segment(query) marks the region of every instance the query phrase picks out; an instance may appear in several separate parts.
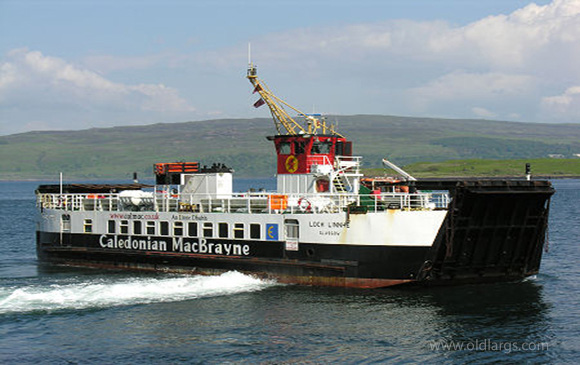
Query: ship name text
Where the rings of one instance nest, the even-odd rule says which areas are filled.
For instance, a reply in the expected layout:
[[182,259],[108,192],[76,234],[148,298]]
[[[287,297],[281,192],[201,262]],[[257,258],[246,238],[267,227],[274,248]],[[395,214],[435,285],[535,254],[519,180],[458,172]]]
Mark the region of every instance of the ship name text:
[[250,256],[250,247],[248,244],[232,243],[218,243],[208,242],[205,238],[189,241],[184,240],[183,237],[173,237],[170,245],[166,240],[153,239],[150,237],[133,238],[129,236],[125,238],[118,237],[117,235],[111,236],[105,235],[101,235],[99,239],[99,244],[102,248],[134,250],[155,251],[168,252],[191,253],[215,255],[234,256]]
[[348,228],[349,224],[346,222],[341,222],[333,221],[329,222],[319,221],[310,221],[309,223],[309,227],[314,228],[322,228],[326,227],[327,228],[344,228],[344,227]]

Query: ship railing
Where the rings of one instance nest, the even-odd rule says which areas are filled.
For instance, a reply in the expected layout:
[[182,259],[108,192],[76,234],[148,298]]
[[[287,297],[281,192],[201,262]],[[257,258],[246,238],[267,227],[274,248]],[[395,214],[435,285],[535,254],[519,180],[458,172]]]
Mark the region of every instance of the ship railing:
[[64,193],[62,194],[46,193],[38,194],[36,204],[39,209],[57,209],[71,211],[115,211],[119,210],[120,206],[119,194],[70,194]]
[[370,212],[390,209],[409,210],[425,210],[446,209],[449,203],[449,196],[447,192],[430,192],[428,193],[390,193],[370,194],[366,195],[349,193],[283,194],[275,193],[253,193],[218,195],[209,194],[202,196],[198,194],[183,194],[178,197],[166,197],[163,203],[158,205],[161,211],[174,211],[176,207],[180,211],[202,212],[247,213],[333,213],[361,207]]
[[[336,156],[333,163],[327,155],[309,155],[307,158],[307,172],[333,171],[337,174],[344,174],[356,176],[360,175],[360,165],[362,160],[362,156]],[[328,167],[330,169],[325,169],[324,167]]]
[[327,165],[332,166],[332,163],[327,155],[308,155],[307,158],[307,172],[311,172],[311,166],[314,165]]
[[152,195],[151,199],[142,198],[132,203],[116,194],[37,194],[37,206],[41,209],[57,209],[69,211],[138,211],[181,212],[268,213],[272,214],[281,213],[335,213],[343,211],[362,209],[367,212],[382,211],[389,209],[408,210],[423,210],[446,209],[449,203],[449,196],[447,192],[392,193],[381,192],[376,194],[330,193],[302,194],[287,194],[261,192],[257,193],[213,194],[202,195],[196,194],[168,194],[160,193]]
[[336,171],[337,170],[341,171],[347,174],[352,174],[357,175],[361,174],[359,169],[362,161],[362,156],[340,156],[336,155],[335,158]]

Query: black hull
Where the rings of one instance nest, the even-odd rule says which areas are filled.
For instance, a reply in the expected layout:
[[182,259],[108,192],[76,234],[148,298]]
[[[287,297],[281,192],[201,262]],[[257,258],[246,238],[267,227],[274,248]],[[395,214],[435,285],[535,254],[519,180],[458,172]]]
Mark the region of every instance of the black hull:
[[[37,253],[41,260],[57,264],[115,269],[125,269],[203,274],[211,274],[234,270],[268,278],[275,278],[281,282],[314,285],[370,288],[383,287],[411,282],[417,275],[429,247],[412,247],[394,246],[390,247],[325,245],[301,243],[299,251],[295,252],[285,251],[283,242],[244,241],[236,244],[245,244],[249,245],[252,256],[231,256],[194,253],[174,252],[169,248],[166,252],[103,248],[99,246],[99,235],[63,235],[62,240],[64,244],[60,244],[60,234],[37,232]],[[226,240],[207,240],[213,244],[227,244]]]

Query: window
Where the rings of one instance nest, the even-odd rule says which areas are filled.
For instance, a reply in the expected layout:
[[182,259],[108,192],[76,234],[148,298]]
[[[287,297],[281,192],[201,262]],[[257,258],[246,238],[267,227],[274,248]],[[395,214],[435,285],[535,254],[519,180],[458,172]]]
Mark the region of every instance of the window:
[[83,227],[84,229],[84,233],[92,233],[93,229],[92,223],[92,219],[86,219],[85,218]]
[[305,151],[305,142],[303,141],[295,141],[294,144],[294,150],[296,155],[303,154]]
[[147,235],[155,235],[155,222],[153,221],[147,221],[146,224],[146,231]]
[[242,223],[236,223],[235,222],[233,232],[234,230],[234,238],[241,239],[245,238],[244,237],[244,224]]
[[169,235],[169,223],[166,221],[161,221],[160,224],[160,234],[165,236]]
[[260,224],[257,224],[253,223],[251,224],[250,225],[250,238],[255,239],[260,239],[261,237],[261,228]]
[[345,142],[344,149],[344,151],[343,155],[346,156],[351,156],[352,154],[352,142]]
[[183,222],[174,222],[173,225],[173,232],[174,236],[182,236],[183,234]]
[[314,142],[312,146],[311,153],[314,154],[329,154],[332,144],[331,142]]
[[142,234],[142,222],[140,221],[134,221],[133,224],[133,234],[139,235]]
[[209,222],[204,222],[203,227],[203,236],[206,237],[213,237],[213,223]]
[[221,222],[223,223],[218,223],[218,234],[220,238],[228,238],[228,225],[229,224]]
[[189,222],[188,225],[188,234],[190,237],[194,237],[198,236],[198,226],[197,222]]
[[285,222],[286,239],[289,240],[298,240],[299,236],[299,225],[298,220],[292,219],[286,219]]
[[63,232],[70,232],[71,228],[70,215],[68,214],[63,214],[61,217],[61,228]]
[[286,155],[291,154],[291,144],[288,142],[281,142],[279,145],[279,154],[281,154]]
[[341,156],[344,154],[344,143],[341,141],[337,141],[336,144],[335,151],[336,155]]
[[108,223],[108,231],[106,231],[110,234],[112,234],[116,233],[116,222],[113,220],[109,220]]
[[127,220],[121,220],[120,223],[120,233],[123,234],[128,234],[129,230],[129,224]]

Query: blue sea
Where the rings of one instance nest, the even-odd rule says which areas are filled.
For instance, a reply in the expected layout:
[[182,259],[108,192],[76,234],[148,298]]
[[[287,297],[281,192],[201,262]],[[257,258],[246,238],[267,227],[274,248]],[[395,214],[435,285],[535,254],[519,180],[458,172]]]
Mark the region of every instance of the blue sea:
[[[579,363],[580,356],[580,180],[555,180],[556,194],[552,199],[548,246],[544,255],[540,274],[520,282],[436,288],[392,288],[377,290],[340,289],[283,285],[234,272],[205,277],[134,273],[48,266],[37,262],[35,250],[35,211],[34,190],[39,182],[0,182],[0,363],[86,364],[163,363],[387,363],[427,362],[432,363]],[[242,190],[249,186],[270,188],[272,181],[244,181]]]

